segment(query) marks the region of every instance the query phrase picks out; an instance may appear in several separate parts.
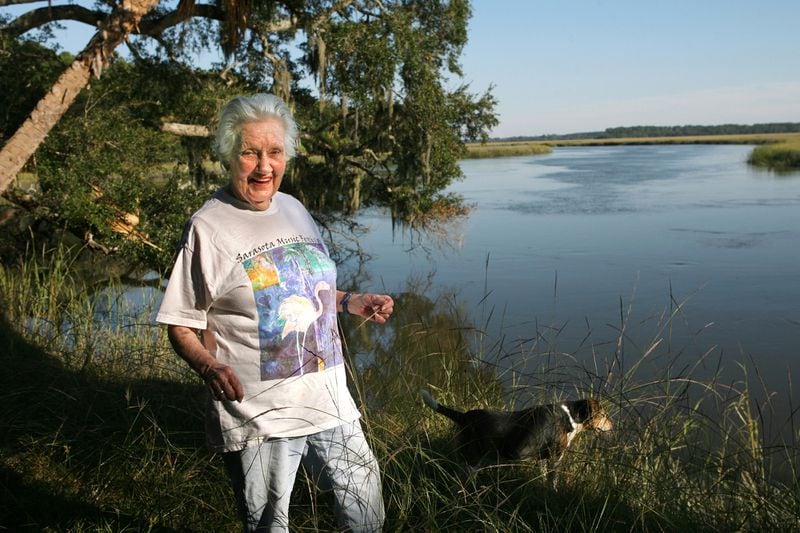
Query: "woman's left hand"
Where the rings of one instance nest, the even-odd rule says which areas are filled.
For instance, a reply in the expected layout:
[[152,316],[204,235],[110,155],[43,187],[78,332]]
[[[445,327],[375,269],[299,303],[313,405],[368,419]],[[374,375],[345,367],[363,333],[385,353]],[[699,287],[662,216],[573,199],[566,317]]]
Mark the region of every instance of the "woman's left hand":
[[355,294],[351,297],[349,305],[349,312],[363,317],[368,320],[381,324],[385,323],[393,312],[394,302],[390,295],[381,294],[383,295],[368,293],[362,294]]

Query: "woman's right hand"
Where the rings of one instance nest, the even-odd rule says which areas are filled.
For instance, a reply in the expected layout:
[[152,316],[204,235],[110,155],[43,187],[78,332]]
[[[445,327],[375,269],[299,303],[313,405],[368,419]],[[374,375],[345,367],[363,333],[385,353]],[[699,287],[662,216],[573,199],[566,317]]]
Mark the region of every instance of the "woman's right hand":
[[213,398],[217,401],[233,401],[242,402],[244,395],[244,388],[233,370],[228,366],[217,362],[213,355],[205,348],[198,337],[198,331],[184,326],[168,325],[168,337],[176,353],[189,364],[192,369],[200,375],[206,384]]
[[233,401],[242,402],[244,395],[244,390],[238,378],[230,366],[219,364],[215,364],[208,369],[202,376],[214,400],[219,401]]

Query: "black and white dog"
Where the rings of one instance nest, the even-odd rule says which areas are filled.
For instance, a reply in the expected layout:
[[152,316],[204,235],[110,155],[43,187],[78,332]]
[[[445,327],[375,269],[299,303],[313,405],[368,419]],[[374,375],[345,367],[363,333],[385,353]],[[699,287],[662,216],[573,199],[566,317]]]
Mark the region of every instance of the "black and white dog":
[[463,412],[441,404],[425,389],[421,393],[426,404],[435,411],[453,420],[458,425],[457,438],[459,449],[471,466],[476,466],[487,461],[533,459],[547,460],[548,478],[555,488],[556,482],[556,470],[567,449],[577,434],[584,430],[610,431],[614,425],[598,401],[591,399],[585,399],[554,404],[542,405],[512,412],[478,409]]

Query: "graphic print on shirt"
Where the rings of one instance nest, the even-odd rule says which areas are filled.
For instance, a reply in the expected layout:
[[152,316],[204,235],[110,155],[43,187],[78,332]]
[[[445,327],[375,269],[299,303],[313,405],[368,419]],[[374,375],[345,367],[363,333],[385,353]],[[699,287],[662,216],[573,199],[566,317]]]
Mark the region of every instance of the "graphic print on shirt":
[[323,370],[341,364],[343,360],[338,335],[335,298],[336,274],[335,265],[325,252],[321,245],[313,243],[295,243],[270,249],[242,262],[253,289],[259,318],[260,364],[262,381],[285,378]]

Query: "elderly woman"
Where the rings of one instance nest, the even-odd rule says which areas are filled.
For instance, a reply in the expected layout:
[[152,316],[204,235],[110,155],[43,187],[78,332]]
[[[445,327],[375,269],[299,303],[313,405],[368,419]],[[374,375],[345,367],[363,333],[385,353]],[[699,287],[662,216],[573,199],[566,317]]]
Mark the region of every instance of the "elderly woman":
[[302,462],[321,488],[334,492],[339,526],[352,531],[380,530],[384,517],[378,466],[363,435],[357,408],[347,388],[343,354],[337,327],[337,310],[383,324],[393,312],[393,300],[389,295],[347,293],[336,290],[336,267],[311,216],[298,200],[278,190],[288,161],[294,155],[299,131],[286,104],[272,94],[233,98],[222,110],[215,144],[220,160],[230,176],[229,185],[220,189],[190,218],[156,321],[166,324],[173,348],[205,382],[210,394],[205,421],[209,448],[223,453],[245,530],[288,530],[289,500],[298,467]]

